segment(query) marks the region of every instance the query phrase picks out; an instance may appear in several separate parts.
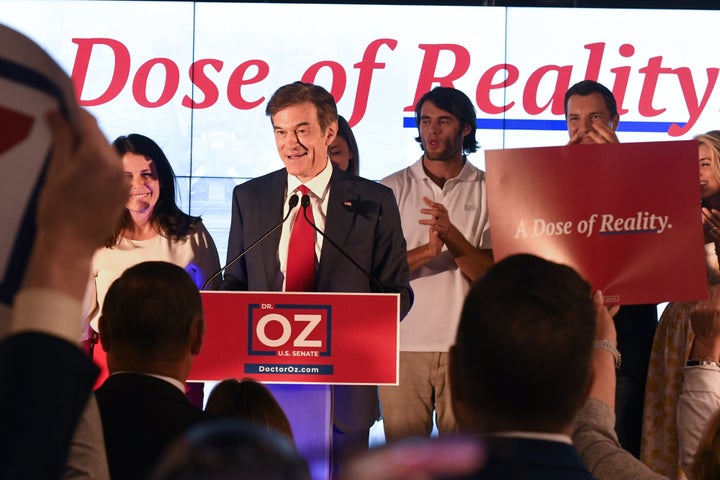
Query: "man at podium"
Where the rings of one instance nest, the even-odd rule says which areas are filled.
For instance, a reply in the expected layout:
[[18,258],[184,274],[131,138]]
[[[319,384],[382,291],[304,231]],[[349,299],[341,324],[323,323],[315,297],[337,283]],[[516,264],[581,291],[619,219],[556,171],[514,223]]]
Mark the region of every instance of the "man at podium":
[[[228,244],[228,262],[221,290],[400,293],[401,319],[409,311],[412,301],[405,244],[397,204],[390,188],[340,170],[329,161],[327,151],[338,130],[336,103],[330,93],[320,86],[296,81],[279,88],[269,100],[266,111],[271,120],[278,152],[285,168],[238,185],[233,192],[232,216]],[[379,416],[377,386],[333,386],[331,390],[333,431],[332,446],[333,475],[337,475],[338,461],[357,450],[367,448],[369,429]]]

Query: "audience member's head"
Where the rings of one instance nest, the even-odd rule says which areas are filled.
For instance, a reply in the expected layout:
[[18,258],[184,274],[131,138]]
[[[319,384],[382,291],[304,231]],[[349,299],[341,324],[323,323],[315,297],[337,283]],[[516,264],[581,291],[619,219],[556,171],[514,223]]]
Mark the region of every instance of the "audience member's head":
[[278,432],[284,435],[294,442],[291,426],[285,413],[269,389],[261,383],[249,378],[245,378],[239,381],[235,379],[226,379],[217,384],[210,393],[205,408],[206,413],[216,416],[237,418],[246,421],[264,426],[269,430]]
[[310,473],[307,463],[285,436],[268,430],[258,425],[238,420],[223,419],[201,423],[189,430],[185,436],[170,446],[158,465],[153,480],[232,480],[241,478],[245,480],[310,480]]
[[470,432],[486,433],[509,430],[565,433],[569,431],[573,418],[586,399],[591,377],[591,355],[595,329],[595,315],[590,285],[570,267],[551,262],[532,255],[522,254],[508,257],[499,262],[474,284],[465,301],[455,343],[451,350],[450,369],[454,411],[462,430]]
[[204,330],[204,321],[200,294],[191,277],[179,266],[165,262],[151,261],[141,263],[129,268],[111,285],[105,298],[99,325],[102,346],[107,352],[109,371],[134,371],[167,375],[185,382],[194,355],[199,354]]
[[329,154],[332,161],[341,169],[359,176],[359,151],[356,139],[348,122],[344,117],[338,115],[338,131],[336,136],[329,148]]
[[463,139],[463,153],[468,154],[476,151],[479,145],[476,139],[476,133],[477,125],[476,112],[473,103],[465,93],[454,88],[438,86],[423,95],[418,101],[415,107],[415,118],[418,131],[418,136],[415,140],[423,147],[420,131],[422,118],[422,107],[425,102],[431,102],[436,107],[453,115],[460,121],[461,132],[466,125],[470,127],[470,132]]

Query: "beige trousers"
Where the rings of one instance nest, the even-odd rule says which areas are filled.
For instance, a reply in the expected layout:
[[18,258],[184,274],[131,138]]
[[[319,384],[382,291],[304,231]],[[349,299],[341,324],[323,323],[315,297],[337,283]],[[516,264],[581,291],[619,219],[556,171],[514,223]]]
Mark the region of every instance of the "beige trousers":
[[451,395],[448,376],[448,352],[400,352],[400,365],[399,386],[380,386],[379,391],[386,443],[413,436],[430,437],[433,427],[433,411],[436,416],[436,422],[440,435],[458,432],[458,428],[451,406]]

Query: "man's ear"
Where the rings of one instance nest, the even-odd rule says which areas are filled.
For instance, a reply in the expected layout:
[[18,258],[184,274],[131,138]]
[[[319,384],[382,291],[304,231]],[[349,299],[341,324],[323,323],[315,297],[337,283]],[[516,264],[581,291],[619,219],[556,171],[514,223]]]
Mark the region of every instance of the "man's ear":
[[193,323],[191,327],[190,344],[190,350],[192,355],[198,355],[200,351],[203,342],[205,327],[204,317],[200,316]]
[[614,132],[617,130],[619,123],[619,115],[616,115],[611,121],[609,125],[612,131]]
[[104,351],[106,352],[110,350],[110,336],[107,327],[107,322],[104,316],[101,315],[98,322],[99,336],[100,343]]
[[338,130],[338,121],[333,121],[327,126],[325,133],[325,144],[329,147],[336,137]]

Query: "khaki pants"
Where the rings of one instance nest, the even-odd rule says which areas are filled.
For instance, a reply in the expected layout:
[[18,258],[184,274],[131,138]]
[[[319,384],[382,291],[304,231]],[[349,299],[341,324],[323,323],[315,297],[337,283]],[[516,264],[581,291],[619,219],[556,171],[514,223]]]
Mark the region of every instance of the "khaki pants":
[[399,386],[380,386],[379,391],[386,441],[390,442],[413,436],[429,437],[433,427],[433,412],[435,411],[438,430],[441,435],[457,432],[458,428],[451,408],[451,395],[448,376],[448,352],[400,352],[400,373]]

